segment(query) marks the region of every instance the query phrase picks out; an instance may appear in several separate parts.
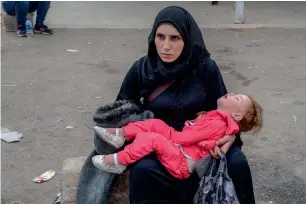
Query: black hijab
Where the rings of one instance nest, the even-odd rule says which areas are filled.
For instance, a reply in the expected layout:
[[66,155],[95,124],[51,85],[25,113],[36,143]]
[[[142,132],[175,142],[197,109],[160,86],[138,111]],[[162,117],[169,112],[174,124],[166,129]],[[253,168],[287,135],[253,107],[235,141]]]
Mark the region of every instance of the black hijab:
[[[180,7],[175,6],[171,6],[165,8],[159,12],[155,19],[155,21],[151,32],[148,38],[148,54],[143,58],[141,70],[143,89],[143,94],[153,91],[157,86],[170,81],[176,80],[184,76],[191,74],[193,69],[197,68],[200,64],[200,60],[210,55],[206,48],[200,29],[194,19],[188,11]],[[156,32],[158,28],[163,23],[167,23],[173,25],[178,30],[184,41],[184,48],[179,58],[175,61],[171,63],[166,63],[161,60],[156,50],[155,41]]]

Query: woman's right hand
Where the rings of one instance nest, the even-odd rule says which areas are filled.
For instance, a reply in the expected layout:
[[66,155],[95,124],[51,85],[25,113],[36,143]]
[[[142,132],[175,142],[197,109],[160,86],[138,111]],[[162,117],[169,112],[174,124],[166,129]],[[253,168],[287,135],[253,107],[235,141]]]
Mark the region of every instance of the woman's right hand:
[[216,142],[216,144],[215,148],[210,150],[210,154],[216,159],[219,159],[221,155],[221,151],[222,151],[226,154],[229,149],[233,143],[235,141],[236,137],[235,135],[225,135],[224,137]]

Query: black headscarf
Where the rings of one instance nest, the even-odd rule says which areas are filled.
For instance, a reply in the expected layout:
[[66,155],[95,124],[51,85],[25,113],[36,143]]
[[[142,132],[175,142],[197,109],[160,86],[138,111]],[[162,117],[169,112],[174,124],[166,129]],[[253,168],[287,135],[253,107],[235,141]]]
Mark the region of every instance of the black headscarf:
[[[149,92],[156,88],[157,85],[178,79],[191,73],[193,69],[200,65],[200,60],[210,55],[206,48],[200,29],[194,19],[188,11],[180,7],[175,6],[171,6],[165,8],[159,12],[155,19],[153,27],[148,39],[148,52],[147,56],[143,58],[141,70],[143,87],[143,92]],[[171,63],[166,63],[161,60],[156,50],[155,41],[156,32],[158,28],[163,23],[167,23],[173,25],[178,30],[184,41],[184,48],[179,58],[175,61]]]

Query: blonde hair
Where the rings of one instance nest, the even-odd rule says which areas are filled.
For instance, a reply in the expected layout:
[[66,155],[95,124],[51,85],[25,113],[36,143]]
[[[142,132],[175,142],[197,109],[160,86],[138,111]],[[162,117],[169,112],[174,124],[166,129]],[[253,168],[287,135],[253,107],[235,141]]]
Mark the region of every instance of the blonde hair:
[[252,104],[251,105],[248,109],[246,113],[242,119],[238,122],[237,123],[239,126],[241,132],[253,131],[253,135],[254,134],[258,133],[261,129],[263,125],[263,110],[259,103],[255,101],[252,97],[248,96],[250,99]]

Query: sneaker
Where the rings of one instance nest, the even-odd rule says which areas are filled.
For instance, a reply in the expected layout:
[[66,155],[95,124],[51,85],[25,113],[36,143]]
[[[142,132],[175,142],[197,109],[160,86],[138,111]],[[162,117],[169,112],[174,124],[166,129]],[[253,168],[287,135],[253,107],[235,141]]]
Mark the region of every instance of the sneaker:
[[126,139],[119,133],[119,128],[116,128],[116,134],[114,134],[110,133],[107,129],[97,126],[95,126],[94,129],[97,134],[101,139],[114,147],[118,149],[124,145]]
[[52,33],[54,32],[45,25],[35,25],[34,29],[34,33],[48,35],[54,34]]
[[108,172],[114,173],[117,174],[121,174],[126,168],[127,167],[120,164],[116,165],[109,165],[104,163],[104,155],[97,155],[92,158],[92,162],[94,165],[96,167],[101,170]]
[[25,26],[19,26],[17,31],[17,35],[20,37],[26,37],[27,36],[26,31],[26,30]]

